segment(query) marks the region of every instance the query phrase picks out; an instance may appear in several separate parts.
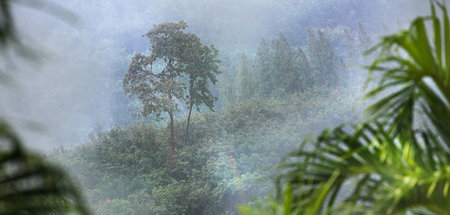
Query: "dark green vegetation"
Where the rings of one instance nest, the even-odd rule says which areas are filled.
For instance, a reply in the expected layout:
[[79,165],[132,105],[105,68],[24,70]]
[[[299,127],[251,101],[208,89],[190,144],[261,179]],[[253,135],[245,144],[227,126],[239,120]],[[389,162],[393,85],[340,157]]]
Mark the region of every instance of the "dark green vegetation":
[[268,201],[266,205],[255,207],[242,207],[243,214],[443,214],[449,214],[450,208],[449,186],[450,186],[449,164],[450,122],[450,22],[446,7],[438,1],[431,1],[431,16],[418,18],[413,21],[409,29],[396,34],[384,37],[373,50],[380,50],[380,55],[369,68],[372,72],[380,74],[380,81],[366,96],[377,101],[367,109],[369,116],[365,123],[357,124],[347,129],[340,127],[325,131],[315,141],[305,141],[298,150],[291,154],[281,167],[285,172],[278,177],[279,201]]
[[57,156],[58,161],[66,164],[84,187],[85,194],[97,214],[108,214],[107,211],[115,210],[115,214],[133,214],[119,211],[129,210],[136,214],[217,214],[236,213],[236,206],[250,201],[255,197],[265,195],[272,187],[272,181],[268,176],[269,172],[267,168],[276,165],[281,157],[298,146],[298,140],[327,124],[333,124],[329,119],[351,120],[352,111],[341,107],[349,105],[346,91],[337,96],[325,88],[316,88],[304,93],[290,95],[285,99],[254,99],[240,103],[221,111],[194,114],[192,118],[191,141],[185,145],[184,137],[186,117],[175,121],[176,150],[173,156],[169,157],[170,147],[168,136],[171,130],[148,124],[136,124],[122,128],[115,128],[107,132],[98,132],[91,135],[91,142],[61,155]]
[[[193,46],[188,45],[199,38],[183,32],[187,24],[180,22],[157,25],[147,35],[151,40],[152,48],[150,57],[138,54],[134,57],[124,81],[126,92],[137,95],[137,99],[143,101],[143,114],[163,118],[166,111],[170,120],[166,125],[147,123],[152,119],[141,117],[134,124],[93,133],[89,142],[73,150],[54,156],[57,161],[66,165],[78,179],[93,210],[98,214],[237,214],[237,206],[266,195],[273,188],[271,167],[276,166],[285,154],[297,148],[299,141],[311,134],[316,134],[323,126],[335,126],[339,123],[357,120],[360,108],[358,103],[360,80],[347,78],[357,70],[350,65],[345,65],[343,58],[355,64],[359,62],[362,49],[359,41],[369,41],[355,32],[341,31],[333,34],[321,29],[311,30],[305,47],[292,47],[282,33],[268,44],[263,39],[253,58],[240,54],[222,64],[220,82],[217,88],[213,85],[217,71],[216,61],[217,51],[212,47],[203,46],[196,42]],[[206,111],[194,113],[190,119],[192,105],[197,106],[197,110],[211,109],[214,97],[218,97],[217,112]],[[203,57],[183,50],[198,49]],[[186,125],[190,120],[189,139],[186,139]],[[319,57],[328,64],[315,61],[313,57]],[[353,44],[345,45],[347,40],[355,40]],[[196,93],[190,86],[200,87]],[[346,51],[359,54],[347,56]],[[334,47],[327,37],[334,39]]]

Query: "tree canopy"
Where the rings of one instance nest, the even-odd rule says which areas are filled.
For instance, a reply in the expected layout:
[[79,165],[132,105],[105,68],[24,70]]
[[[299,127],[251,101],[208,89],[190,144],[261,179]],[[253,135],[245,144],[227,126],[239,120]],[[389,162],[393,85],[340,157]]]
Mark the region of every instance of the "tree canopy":
[[[217,82],[216,75],[219,73],[217,63],[220,62],[216,59],[218,52],[214,47],[203,46],[196,35],[184,32],[187,26],[185,22],[181,21],[177,23],[165,23],[154,26],[145,36],[149,38],[151,45],[149,56],[142,54],[136,54],[133,58],[127,73],[123,81],[124,89],[125,93],[131,96],[137,96],[143,104],[142,114],[145,115],[155,114],[158,119],[162,119],[162,113],[168,113],[170,120],[170,132],[171,154],[173,154],[175,149],[174,128],[174,114],[179,110],[178,106],[186,102],[189,107],[189,118],[193,106],[199,107],[203,103],[212,110],[215,98],[209,90],[208,84]],[[187,131],[188,133],[189,124],[187,124]]]

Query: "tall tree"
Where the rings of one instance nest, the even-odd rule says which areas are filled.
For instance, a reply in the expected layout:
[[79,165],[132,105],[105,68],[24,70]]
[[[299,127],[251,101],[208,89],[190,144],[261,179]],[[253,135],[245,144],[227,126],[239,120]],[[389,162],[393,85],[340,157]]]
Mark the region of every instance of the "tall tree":
[[309,58],[310,58],[311,65],[314,72],[317,77],[317,84],[332,87],[336,86],[339,82],[339,73],[341,73],[344,68],[344,65],[342,61],[335,52],[335,51],[330,42],[327,38],[325,34],[320,30],[317,31],[317,37],[313,32],[308,29],[308,47],[310,54]]
[[358,23],[358,31],[359,47],[361,52],[364,52],[368,50],[372,45],[372,41],[370,37],[366,31],[361,23]]
[[255,87],[254,86],[254,82],[253,78],[252,67],[250,62],[244,53],[240,58],[239,63],[236,69],[235,68],[235,73],[237,78],[235,82],[236,85],[235,90],[236,88],[237,97],[239,101],[243,101],[249,99],[253,95]]
[[186,130],[186,142],[189,138],[189,134],[190,120],[193,107],[195,106],[198,112],[200,110],[200,106],[204,104],[212,111],[214,107],[214,103],[217,99],[212,93],[209,88],[209,84],[217,84],[217,76],[220,72],[217,64],[221,62],[217,59],[218,51],[214,46],[208,46],[202,45],[199,38],[191,34],[191,40],[190,47],[184,51],[183,63],[186,65],[186,73],[188,76],[188,90],[186,94],[186,98],[189,109]]
[[222,105],[226,106],[230,104],[233,104],[236,98],[235,86],[234,81],[233,70],[231,69],[227,69],[221,74],[220,79],[220,94],[221,94],[220,98],[222,98]]
[[314,77],[312,73],[310,65],[306,56],[302,48],[300,46],[295,53],[294,65],[296,69],[298,77],[299,85],[299,89],[304,90],[312,86],[313,86],[313,79]]
[[312,69],[317,69],[315,68],[319,66],[318,58],[319,57],[315,56],[319,51],[318,42],[316,36],[312,30],[308,28],[307,31],[307,48],[310,53],[309,55],[310,59],[310,64],[311,62]]
[[299,87],[299,77],[294,67],[294,56],[293,51],[284,34],[280,33],[279,34],[278,38],[272,41],[272,63],[274,75],[274,79],[276,88],[281,88],[290,93],[298,91]]
[[339,73],[342,68],[340,64],[341,64],[340,60],[336,54],[335,51],[330,42],[323,32],[319,30],[318,33],[318,38],[320,50],[319,54],[320,58],[321,65],[320,67],[321,77],[323,81],[326,85],[334,87],[339,81]]
[[218,65],[218,50],[211,46],[204,46],[196,35],[184,32],[188,25],[185,22],[181,21],[177,23],[164,23],[156,26],[144,35],[149,38],[151,45],[151,55],[136,54],[133,58],[126,75],[123,81],[125,93],[131,96],[136,96],[143,102],[143,109],[142,114],[145,116],[152,114],[156,115],[157,119],[162,119],[162,113],[166,113],[169,115],[170,137],[170,157],[175,153],[174,115],[178,109],[178,105],[185,102],[189,108],[186,136],[188,137],[191,113],[194,106],[199,109],[200,105],[205,104],[208,108],[213,109],[216,98],[209,89],[209,83],[215,84],[217,81],[216,75],[219,74]]
[[348,28],[344,28],[344,33],[345,41],[344,45],[346,50],[346,58],[351,60],[348,61],[352,61],[360,57],[360,52],[359,54],[356,50],[355,40],[350,33]]
[[143,105],[142,115],[146,116],[152,114],[156,115],[157,119],[161,119],[162,112],[168,113],[170,121],[170,157],[174,154],[175,147],[174,120],[174,114],[178,109],[179,102],[185,100],[185,84],[181,82],[181,77],[186,71],[186,65],[184,65],[184,53],[192,38],[187,34],[184,31],[187,26],[185,22],[181,21],[177,23],[165,23],[154,26],[145,36],[149,38],[151,45],[150,49],[151,53],[149,56],[141,54],[135,54],[123,81],[124,88],[124,92],[130,96],[136,96],[142,101]]
[[258,47],[257,50],[255,62],[255,73],[257,74],[258,90],[262,95],[269,96],[272,90],[273,77],[271,61],[272,56],[271,58],[270,50],[265,40],[262,38]]

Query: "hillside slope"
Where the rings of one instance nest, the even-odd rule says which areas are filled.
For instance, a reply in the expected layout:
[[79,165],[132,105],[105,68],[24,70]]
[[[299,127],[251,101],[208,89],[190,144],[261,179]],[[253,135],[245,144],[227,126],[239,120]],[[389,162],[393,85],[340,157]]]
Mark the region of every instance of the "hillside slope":
[[272,189],[271,172],[268,168],[277,165],[281,158],[298,146],[300,142],[310,134],[315,134],[324,127],[336,125],[357,118],[359,107],[356,93],[360,90],[316,88],[304,92],[277,98],[257,98],[236,104],[218,112],[207,112],[194,114],[191,121],[192,128],[189,141],[184,140],[186,119],[182,118],[176,121],[177,146],[175,155],[169,158],[168,129],[150,124],[134,124],[123,128],[117,127],[105,132],[96,132],[90,135],[91,141],[72,150],[53,156],[56,162],[61,163],[71,170],[83,189],[91,206],[98,215],[117,214],[235,214],[237,205],[251,201],[256,197],[264,195]]

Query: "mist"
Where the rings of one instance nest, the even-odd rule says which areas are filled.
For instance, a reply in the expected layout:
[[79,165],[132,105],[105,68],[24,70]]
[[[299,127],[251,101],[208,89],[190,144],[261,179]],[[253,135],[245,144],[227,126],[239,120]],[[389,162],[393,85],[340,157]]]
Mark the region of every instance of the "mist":
[[[35,48],[43,58],[37,68],[21,68],[20,75],[13,80],[21,89],[18,95],[1,102],[3,106],[14,106],[13,110],[2,112],[10,117],[17,117],[24,125],[34,122],[41,124],[39,131],[30,131],[22,136],[37,149],[44,151],[60,145],[73,146],[87,141],[87,134],[97,127],[106,129],[120,122],[113,117],[114,107],[121,98],[121,92],[117,92],[133,53],[147,51],[149,42],[141,36],[156,24],[184,20],[189,26],[188,31],[197,34],[204,44],[214,44],[220,51],[220,58],[226,59],[236,53],[250,53],[254,51],[261,38],[269,40],[280,32],[284,33],[292,46],[304,46],[306,42],[306,28],[327,28],[332,29],[345,26],[352,30],[356,30],[358,23],[362,23],[369,33],[380,36],[406,27],[411,19],[419,15],[425,15],[428,10],[428,2],[419,0],[409,1],[404,0],[394,1],[358,1],[354,0],[338,1],[333,0],[311,1],[262,1],[256,0],[238,1],[104,1],[95,2],[79,0],[54,2],[78,15],[77,23],[67,23],[51,15],[25,7],[16,6],[14,12],[23,42],[28,46]],[[362,72],[361,77],[367,75]]]
[[[361,34],[362,28],[370,39],[370,46],[375,45],[383,35],[391,34],[407,28],[415,17],[429,15],[429,2],[422,0],[176,0],[91,1],[82,0],[61,0],[52,2],[69,11],[65,19],[41,9],[36,9],[18,4],[13,5],[13,13],[17,26],[19,38],[27,49],[28,56],[10,52],[1,69],[15,71],[4,78],[6,84],[0,88],[6,95],[0,99],[1,117],[12,123],[26,144],[34,150],[52,156],[78,178],[91,207],[105,207],[113,200],[118,200],[113,204],[140,205],[140,199],[150,199],[152,212],[164,214],[165,209],[157,208],[158,201],[152,198],[159,195],[175,201],[169,194],[193,189],[198,197],[211,191],[220,202],[207,202],[219,205],[217,211],[234,214],[236,206],[267,194],[274,189],[269,178],[274,175],[265,173],[267,168],[276,164],[287,153],[296,149],[301,142],[310,135],[318,135],[324,128],[362,120],[362,111],[366,105],[361,99],[363,95],[362,88],[368,73],[363,67],[373,61],[376,55],[362,56],[363,47],[358,47],[358,53],[350,53],[346,38],[351,37],[355,44],[362,44]],[[218,83],[210,88],[217,100],[213,112],[203,105],[192,116],[194,143],[183,142],[184,135],[178,133],[180,152],[176,155],[180,165],[175,167],[162,161],[173,154],[167,154],[168,120],[159,121],[152,115],[143,117],[141,113],[143,105],[137,97],[128,97],[123,90],[123,81],[135,53],[149,54],[150,41],[144,35],[157,24],[180,21],[187,22],[186,32],[195,34],[204,45],[214,45],[219,52],[219,68]],[[316,77],[310,77],[314,86],[292,92],[275,89],[270,94],[256,93],[245,95],[237,85],[244,85],[254,79],[261,79],[256,72],[258,65],[258,52],[265,42],[271,55],[276,55],[276,47],[284,37],[295,54],[303,53],[312,65],[314,52],[311,48],[311,34],[319,38],[322,32],[335,53],[340,77],[338,85],[324,84]],[[194,170],[187,180],[182,176],[196,159],[206,162],[200,169],[208,173],[209,184],[190,184],[178,189],[171,187],[200,177]],[[175,114],[175,130],[182,132],[189,108],[180,102],[180,111]],[[87,174],[83,167],[93,168],[89,162],[101,164],[111,162],[110,169]],[[109,158],[116,156],[137,169],[119,170]],[[119,153],[126,153],[143,159],[137,162]],[[138,177],[128,176],[140,171],[145,172]],[[150,153],[153,157],[147,158],[140,153]],[[213,214],[209,209],[201,210],[206,214]],[[260,176],[267,180],[259,185]],[[274,157],[258,157],[266,153]],[[125,150],[121,144],[130,145]],[[146,187],[154,187],[150,192]],[[195,210],[189,207],[185,211]]]

